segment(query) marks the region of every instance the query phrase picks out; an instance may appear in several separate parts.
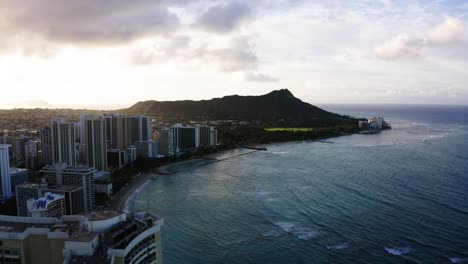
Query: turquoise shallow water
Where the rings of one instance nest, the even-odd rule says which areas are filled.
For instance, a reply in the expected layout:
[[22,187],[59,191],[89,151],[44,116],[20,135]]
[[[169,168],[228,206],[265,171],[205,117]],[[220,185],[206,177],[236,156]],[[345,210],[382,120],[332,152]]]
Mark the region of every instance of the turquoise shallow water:
[[[455,120],[451,113],[449,118],[419,117],[395,110],[383,115],[395,126],[393,130],[374,135],[354,135],[330,139],[334,144],[315,142],[300,142],[270,145],[268,151],[252,153],[172,175],[162,176],[144,191],[135,204],[137,210],[148,210],[164,218],[166,223],[162,231],[165,263],[461,263],[468,262],[468,127],[463,116]],[[357,113],[370,113],[369,109],[351,109]]]

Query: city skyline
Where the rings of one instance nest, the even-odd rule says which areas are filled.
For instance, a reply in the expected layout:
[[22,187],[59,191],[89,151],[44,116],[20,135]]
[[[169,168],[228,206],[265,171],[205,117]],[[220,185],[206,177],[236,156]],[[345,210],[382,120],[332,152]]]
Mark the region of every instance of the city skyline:
[[120,0],[97,3],[93,1],[67,1],[45,0],[40,4],[27,0],[18,1],[8,0],[0,2],[0,61],[2,96],[0,100],[0,109],[20,107],[62,107],[100,109],[115,109],[128,107],[141,100],[199,100],[235,94],[244,95],[258,95],[286,87],[304,101],[314,104],[339,103],[453,104],[468,104],[468,62],[467,3],[463,1],[364,1],[322,3],[318,1],[272,1],[264,0],[253,3],[245,0],[229,1],[134,1]]

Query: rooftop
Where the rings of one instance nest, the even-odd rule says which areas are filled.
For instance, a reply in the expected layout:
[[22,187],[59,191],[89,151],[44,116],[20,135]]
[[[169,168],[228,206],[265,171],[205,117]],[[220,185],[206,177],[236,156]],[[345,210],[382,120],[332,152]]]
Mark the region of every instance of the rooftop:
[[91,242],[97,235],[98,237],[98,233],[91,232],[85,231],[75,230],[66,240],[66,241],[79,242]]
[[123,214],[123,212],[115,210],[108,210],[104,211],[99,211],[91,212],[85,215],[92,221],[99,221],[109,219],[117,216]]
[[15,176],[16,174],[28,172],[28,171],[29,170],[15,167],[10,167],[10,172],[11,176]]
[[24,183],[16,186],[19,188],[32,188],[36,189],[40,188],[49,190],[66,191],[74,191],[84,188],[81,186],[67,186],[49,185],[41,183]]
[[106,171],[97,171],[95,175],[95,177],[96,179],[104,177],[106,177],[110,176],[110,173]]
[[48,165],[44,166],[41,170],[43,172],[53,172],[51,173],[58,172],[64,172],[79,173],[83,173],[96,172],[96,168],[82,165],[72,166],[68,166],[64,163],[55,163],[57,164]]
[[73,225],[72,222],[66,223],[57,218],[39,217],[24,217],[14,216],[0,215],[0,232],[19,233],[25,232],[24,231],[29,228],[48,228],[52,231],[55,231],[57,229],[57,225],[64,224],[65,229],[69,230],[77,227],[80,225]]

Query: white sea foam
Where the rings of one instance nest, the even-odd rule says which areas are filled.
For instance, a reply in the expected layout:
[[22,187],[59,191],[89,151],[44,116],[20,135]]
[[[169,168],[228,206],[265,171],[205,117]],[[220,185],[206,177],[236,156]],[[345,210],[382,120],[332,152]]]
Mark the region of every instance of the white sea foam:
[[270,231],[263,233],[263,236],[266,237],[277,237],[281,235],[281,232],[276,230],[271,230],[273,231]]
[[279,155],[287,154],[290,152],[282,151],[274,151],[276,152],[271,152],[272,154]]
[[310,239],[318,236],[319,232],[315,229],[307,227],[304,227],[298,226],[292,223],[286,222],[276,222],[275,224],[286,232],[291,234],[302,240],[310,240]]
[[342,250],[350,247],[350,243],[349,243],[345,242],[347,243],[342,243],[340,244],[327,246],[327,249],[332,250]]
[[398,256],[406,254],[411,252],[412,250],[413,249],[409,246],[405,246],[407,247],[398,247],[394,248],[388,247],[384,247],[385,250],[389,253],[393,255],[397,255]]
[[451,258],[448,259],[453,263],[468,263],[468,258],[453,257]]
[[320,233],[316,230],[311,228],[303,227],[299,227],[297,228],[293,228],[292,234],[294,234],[298,239],[305,240],[310,240],[310,239],[318,236],[319,234]]
[[293,223],[285,222],[276,222],[275,225],[279,227],[285,231],[286,232],[290,232],[295,225]]

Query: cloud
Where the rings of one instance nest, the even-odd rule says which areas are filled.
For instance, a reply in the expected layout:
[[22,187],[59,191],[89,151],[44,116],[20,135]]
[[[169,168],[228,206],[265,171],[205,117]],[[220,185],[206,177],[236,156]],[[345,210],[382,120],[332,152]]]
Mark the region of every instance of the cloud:
[[269,75],[268,75],[260,73],[252,73],[250,72],[245,75],[245,80],[251,82],[276,82],[279,80]]
[[241,71],[245,71],[256,70],[258,62],[258,58],[250,42],[249,37],[245,36],[239,36],[231,39],[226,46],[221,48],[207,49],[202,49],[198,50],[198,54],[201,59],[211,62],[215,64],[219,70],[229,72]]
[[385,60],[406,59],[411,59],[418,58],[425,44],[425,40],[417,39],[410,39],[408,35],[402,34],[389,41],[379,46],[374,49],[376,55],[380,58]]
[[160,60],[176,60],[182,63],[193,61],[197,61],[203,65],[212,65],[220,71],[227,72],[248,71],[255,70],[258,65],[258,58],[253,48],[250,43],[249,37],[245,36],[237,36],[229,38],[221,47],[211,47],[209,42],[198,42],[192,41],[188,36],[176,36],[164,40],[158,39],[155,44],[149,47],[132,51],[129,58],[131,63],[137,65],[149,65]]
[[158,38],[154,39],[154,43],[148,47],[139,48],[131,51],[129,55],[129,60],[132,65],[141,66],[149,65],[154,63],[159,60],[184,59],[190,58],[190,52],[191,44],[192,40],[190,36],[182,35],[176,35],[169,38]]
[[180,24],[178,17],[169,10],[169,1],[165,0],[160,1],[146,0],[133,1],[129,0],[98,1],[92,0],[43,0],[39,1],[33,0],[1,0],[0,5],[0,29],[2,33],[0,40],[20,35],[33,36],[51,42],[75,44],[106,44],[123,43],[150,34],[169,34],[177,28]]
[[465,22],[459,19],[452,17],[448,17],[445,21],[428,30],[427,30],[425,38],[421,39],[411,38],[405,34],[401,34],[389,41],[379,46],[374,49],[375,54],[380,58],[385,60],[406,59],[411,59],[418,58],[422,50],[430,44],[433,46],[441,46],[460,42],[465,34]]
[[433,44],[449,44],[457,42],[462,39],[465,32],[466,27],[464,22],[460,19],[452,17],[448,17],[445,21],[427,31],[428,41]]
[[221,33],[233,31],[235,29],[251,15],[253,10],[249,5],[243,2],[234,1],[225,3],[227,2],[220,3],[209,8],[200,16],[195,24],[195,26],[206,30]]

